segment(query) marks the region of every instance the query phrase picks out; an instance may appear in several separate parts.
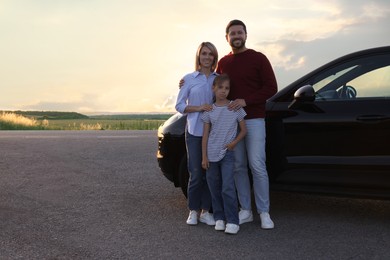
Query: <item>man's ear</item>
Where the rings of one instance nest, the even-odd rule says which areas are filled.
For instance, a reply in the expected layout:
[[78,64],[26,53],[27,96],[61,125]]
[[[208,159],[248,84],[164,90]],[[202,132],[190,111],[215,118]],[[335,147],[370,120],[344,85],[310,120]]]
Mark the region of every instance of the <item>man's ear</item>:
[[228,35],[226,33],[225,37],[228,42]]

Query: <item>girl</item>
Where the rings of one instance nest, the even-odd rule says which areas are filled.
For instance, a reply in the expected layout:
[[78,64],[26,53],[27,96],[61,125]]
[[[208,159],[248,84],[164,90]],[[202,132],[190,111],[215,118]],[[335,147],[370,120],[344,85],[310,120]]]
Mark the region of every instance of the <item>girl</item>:
[[[230,89],[230,81],[228,76],[225,74],[216,77],[213,85],[213,89],[215,96],[215,102],[211,111],[207,111],[203,113],[202,118],[204,122],[204,127],[202,145],[202,167],[207,170],[206,174],[208,183],[212,198],[213,209],[214,217],[216,221],[215,230],[225,230],[225,233],[232,234],[236,234],[239,230],[238,204],[234,179],[234,149],[238,142],[243,139],[247,132],[244,118],[246,114],[243,108],[236,110],[229,110],[228,105],[232,102],[227,99]],[[240,132],[237,136],[237,124],[240,128]]]

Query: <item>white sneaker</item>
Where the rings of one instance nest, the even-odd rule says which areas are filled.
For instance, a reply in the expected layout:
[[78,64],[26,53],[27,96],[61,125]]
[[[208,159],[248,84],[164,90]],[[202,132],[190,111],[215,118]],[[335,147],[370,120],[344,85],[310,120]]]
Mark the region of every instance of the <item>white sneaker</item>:
[[227,224],[226,225],[225,233],[230,234],[237,234],[239,230],[239,225],[229,223]]
[[243,224],[248,222],[252,222],[253,220],[253,215],[251,210],[240,210],[239,213],[239,224]]
[[265,212],[260,214],[261,224],[261,228],[266,229],[272,229],[274,228],[274,224],[270,217],[269,213]]
[[188,218],[186,222],[189,225],[197,225],[198,223],[198,219],[197,221],[198,215],[197,211],[193,210],[191,210],[189,214]]
[[215,226],[215,230],[220,231],[224,231],[225,229],[225,222],[222,220],[217,220]]
[[208,225],[211,225],[212,226],[216,224],[216,223],[212,214],[208,212],[203,212],[200,214],[199,221]]

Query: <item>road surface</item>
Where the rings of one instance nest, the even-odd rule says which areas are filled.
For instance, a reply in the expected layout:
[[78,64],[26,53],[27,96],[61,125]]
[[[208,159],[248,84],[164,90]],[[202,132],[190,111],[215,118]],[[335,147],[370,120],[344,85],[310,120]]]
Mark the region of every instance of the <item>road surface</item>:
[[156,161],[157,138],[155,131],[0,131],[0,259],[390,259],[390,201],[339,198],[279,192],[271,192],[271,215],[275,223],[275,230],[261,230],[258,215],[253,222],[242,225],[238,235],[227,235],[203,224],[194,227],[184,224],[188,213],[184,196],[161,174]]

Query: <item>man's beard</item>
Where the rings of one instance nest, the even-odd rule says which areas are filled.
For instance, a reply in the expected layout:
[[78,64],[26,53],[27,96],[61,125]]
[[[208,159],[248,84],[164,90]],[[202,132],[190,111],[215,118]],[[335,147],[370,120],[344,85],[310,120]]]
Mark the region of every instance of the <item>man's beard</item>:
[[230,46],[234,49],[240,49],[245,46],[245,40],[241,39],[235,39],[231,41],[230,42]]

